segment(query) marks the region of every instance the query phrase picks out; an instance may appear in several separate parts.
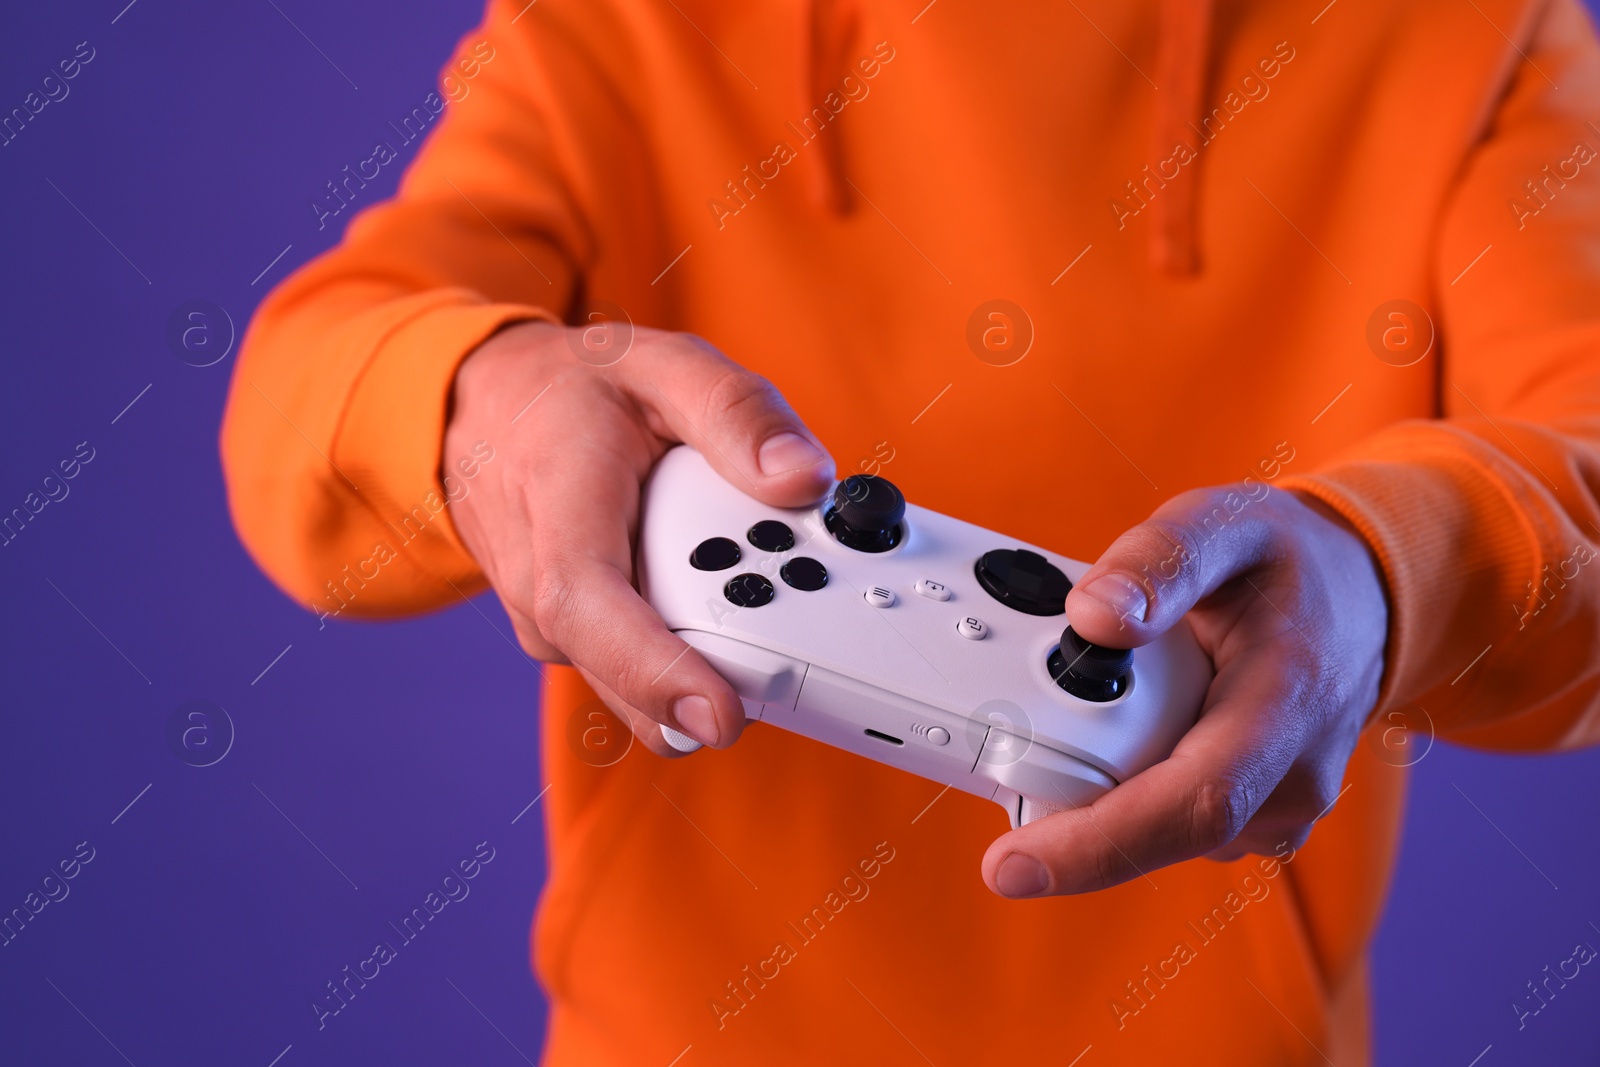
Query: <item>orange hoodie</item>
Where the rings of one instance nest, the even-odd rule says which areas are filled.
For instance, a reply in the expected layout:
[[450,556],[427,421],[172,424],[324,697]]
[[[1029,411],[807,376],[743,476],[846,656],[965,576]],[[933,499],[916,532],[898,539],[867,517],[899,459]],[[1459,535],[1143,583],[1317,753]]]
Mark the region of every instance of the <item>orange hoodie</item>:
[[[1378,722],[1349,765],[1346,794],[1303,849],[1274,859],[1187,863],[1091,896],[1009,903],[982,887],[977,860],[1006,823],[995,806],[760,725],[731,749],[666,763],[637,748],[613,767],[587,766],[566,739],[590,694],[570,670],[550,668],[543,706],[551,873],[533,936],[534,961],[552,1000],[549,1065],[1078,1062],[1215,1064],[1365,1062],[1365,952],[1393,861],[1406,761],[1383,743],[1405,724],[1469,743],[1526,749],[1572,747],[1600,734],[1600,580],[1589,566],[1600,527],[1600,126],[1600,54],[1577,0],[1295,3],[1084,0],[1063,6],[825,0],[740,4],[701,0],[495,0],[452,66],[439,119],[393,201],[361,213],[339,247],[298,272],[263,305],[242,353],[221,441],[240,536],[281,586],[318,613],[378,616],[448,606],[485,586],[443,503],[471,485],[439,478],[441,434],[454,367],[505,322],[577,317],[603,300],[642,324],[697,332],[777,384],[847,470],[881,469],[919,503],[1085,560],[1175,492],[1243,477],[1315,494],[1345,515],[1375,547],[1394,605]],[[988,301],[1011,301],[1009,347],[984,346]],[[354,171],[310,210],[331,222],[360,191]],[[411,148],[375,146],[373,168]]]

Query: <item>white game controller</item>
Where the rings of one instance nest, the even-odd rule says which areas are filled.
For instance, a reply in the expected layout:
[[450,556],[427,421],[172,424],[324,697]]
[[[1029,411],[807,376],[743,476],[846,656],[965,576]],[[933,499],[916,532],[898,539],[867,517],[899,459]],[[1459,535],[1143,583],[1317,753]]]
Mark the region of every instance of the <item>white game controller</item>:
[[[741,696],[747,716],[1000,803],[1015,827],[1091,800],[1166,757],[1195,720],[1213,670],[1185,621],[1135,652],[1091,645],[1064,627],[1064,598],[1089,567],[906,502],[899,489],[882,477],[850,475],[818,506],[789,509],[765,506],[725,480],[692,448],[678,447],[663,456],[645,487],[638,554],[640,591],[669,627],[699,652]],[[663,726],[666,741],[683,752],[700,747],[692,738]]]

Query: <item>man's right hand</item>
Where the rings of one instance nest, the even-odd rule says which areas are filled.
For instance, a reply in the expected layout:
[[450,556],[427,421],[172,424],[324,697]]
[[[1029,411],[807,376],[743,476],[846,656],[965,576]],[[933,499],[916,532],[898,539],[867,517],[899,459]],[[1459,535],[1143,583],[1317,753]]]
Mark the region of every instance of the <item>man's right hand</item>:
[[501,599],[525,651],[541,661],[572,664],[653,752],[677,755],[661,738],[659,725],[670,726],[714,748],[728,747],[741,735],[745,720],[740,698],[700,655],[670,631],[634,589],[633,554],[642,483],[661,455],[679,441],[695,447],[726,480],[768,505],[787,507],[812,503],[826,490],[834,474],[834,462],[772,385],[692,335],[636,328],[628,354],[611,366],[596,367],[577,358],[582,344],[569,344],[570,328],[543,323],[520,323],[501,330],[471,353],[458,368],[444,444],[446,472],[480,440],[492,444],[498,455],[451,512],[458,532]]

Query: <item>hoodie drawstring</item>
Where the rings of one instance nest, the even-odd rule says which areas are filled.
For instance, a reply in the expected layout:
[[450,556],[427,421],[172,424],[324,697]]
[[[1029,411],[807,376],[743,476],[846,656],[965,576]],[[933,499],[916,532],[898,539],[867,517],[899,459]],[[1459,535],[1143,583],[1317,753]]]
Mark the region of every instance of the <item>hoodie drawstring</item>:
[[[1176,145],[1185,144],[1198,154],[1201,147],[1196,137],[1207,86],[1214,0],[1159,0],[1156,81],[1159,85],[1149,147],[1158,161],[1170,158]],[[802,123],[817,107],[828,113],[823,102],[850,70],[850,51],[858,39],[861,18],[858,0],[811,0],[805,7],[805,62],[800,86]],[[1151,267],[1169,275],[1191,275],[1199,270],[1196,210],[1200,158],[1195,158],[1152,199]],[[836,131],[822,131],[802,150],[808,198],[820,212],[844,216],[854,209],[854,197],[846,177],[843,140]]]
[[[1185,144],[1198,153],[1202,149],[1195,136],[1196,123],[1201,120],[1207,86],[1213,7],[1212,0],[1161,0],[1157,60],[1157,101],[1150,148],[1158,161],[1170,158],[1176,145]],[[1153,268],[1169,275],[1191,275],[1199,269],[1196,211],[1200,158],[1194,159],[1154,197],[1150,257]]]
[[[800,122],[819,108],[828,115],[824,101],[830,92],[838,92],[842,78],[851,72],[851,48],[855,46],[860,29],[860,11],[856,0],[812,0],[807,10],[805,68],[802,72]],[[799,150],[804,162],[808,198],[821,212],[834,215],[848,215],[854,208],[853,192],[846,180],[843,142],[837,131],[824,129],[816,135],[814,141]]]

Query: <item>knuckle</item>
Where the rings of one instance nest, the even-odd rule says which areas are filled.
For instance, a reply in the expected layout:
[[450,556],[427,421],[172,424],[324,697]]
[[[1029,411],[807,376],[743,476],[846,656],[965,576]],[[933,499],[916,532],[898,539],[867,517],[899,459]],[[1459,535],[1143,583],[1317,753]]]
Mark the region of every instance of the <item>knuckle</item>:
[[1122,858],[1121,854],[1108,847],[1095,847],[1091,849],[1093,886],[1097,890],[1113,887],[1127,880],[1131,874],[1127,861]]
[[1361,698],[1364,680],[1352,671],[1345,669],[1337,662],[1324,654],[1319,656],[1317,667],[1318,672],[1324,679],[1327,702],[1332,709],[1341,710],[1355,703]]
[[1323,670],[1318,686],[1319,724],[1325,726],[1344,720],[1346,709],[1356,702],[1357,695],[1355,682],[1341,670]]
[[534,626],[555,646],[564,650],[565,638],[571,631],[571,621],[577,598],[575,575],[570,568],[559,564],[543,568],[534,582],[529,614]]
[[1196,790],[1191,804],[1190,825],[1192,838],[1191,846],[1196,855],[1211,852],[1232,842],[1243,831],[1250,809],[1248,787],[1240,780],[1225,776],[1212,776],[1202,781]]
[[1186,523],[1167,517],[1152,517],[1137,527],[1135,533],[1149,548],[1163,553],[1183,555],[1198,551],[1190,544],[1193,540],[1192,532]]
[[1252,557],[1258,552],[1256,525],[1245,515],[1252,500],[1237,484],[1197,488],[1176,496],[1145,524],[1172,546],[1169,551],[1177,555],[1191,573],[1200,574],[1206,571],[1204,564],[1244,553]]
[[637,656],[625,656],[612,662],[612,671],[607,683],[616,693],[648,718],[650,711],[660,702],[650,699],[654,680],[660,672],[660,667],[641,663]]
[[1274,650],[1282,667],[1280,700],[1283,706],[1294,711],[1297,717],[1316,719],[1335,682],[1327,676],[1332,672],[1325,671],[1319,654],[1290,622],[1280,617],[1274,620],[1279,627],[1280,638]]
[[1147,596],[1153,591],[1158,594],[1164,586],[1171,585],[1180,589],[1184,583],[1195,581],[1200,571],[1201,547],[1188,524],[1167,517],[1152,517],[1126,534],[1127,544],[1142,567],[1145,584],[1154,586],[1146,589]]
[[705,413],[708,419],[735,420],[744,417],[756,417],[765,414],[780,403],[774,388],[764,377],[731,364],[711,382],[705,393]]
[[505,582],[491,575],[491,582],[510,621],[518,647],[528,656],[539,661],[553,663],[567,663],[566,658],[555,647],[546,631],[542,630],[534,616],[532,591],[535,587],[531,572],[520,569]]

